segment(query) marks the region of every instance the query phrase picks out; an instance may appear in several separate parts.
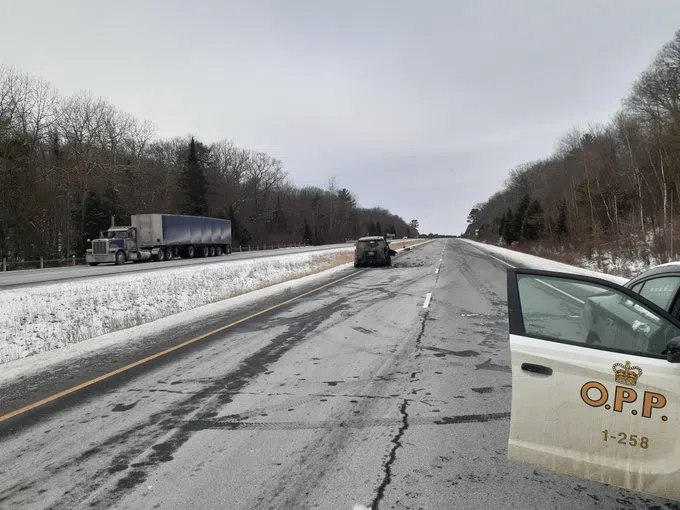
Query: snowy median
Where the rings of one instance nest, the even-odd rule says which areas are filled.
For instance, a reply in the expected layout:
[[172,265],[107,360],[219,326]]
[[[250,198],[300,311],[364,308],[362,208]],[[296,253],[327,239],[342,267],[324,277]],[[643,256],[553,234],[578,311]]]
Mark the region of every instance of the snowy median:
[[279,283],[323,271],[352,261],[354,247],[343,248],[255,259],[175,268],[158,271],[127,273],[99,278],[0,291],[0,364],[153,321]]

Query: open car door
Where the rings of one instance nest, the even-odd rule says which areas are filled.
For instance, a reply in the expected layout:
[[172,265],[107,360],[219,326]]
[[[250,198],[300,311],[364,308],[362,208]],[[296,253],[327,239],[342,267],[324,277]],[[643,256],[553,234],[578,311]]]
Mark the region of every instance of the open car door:
[[627,289],[605,280],[571,274],[519,269],[507,269],[510,342],[512,365],[512,404],[508,456],[511,461],[525,462],[552,470],[680,501],[680,322],[649,301]]

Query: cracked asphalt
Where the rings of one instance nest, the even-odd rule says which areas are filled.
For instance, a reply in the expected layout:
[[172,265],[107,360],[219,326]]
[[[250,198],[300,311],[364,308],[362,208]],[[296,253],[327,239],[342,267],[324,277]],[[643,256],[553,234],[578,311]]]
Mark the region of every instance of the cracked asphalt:
[[[672,503],[616,488],[506,462],[512,388],[505,294],[505,270],[499,262],[458,240],[439,240],[395,257],[394,267],[346,271],[344,280],[160,358],[0,424],[0,508],[121,508],[284,509],[622,508],[678,508]],[[0,387],[0,412],[6,412],[99,375],[140,357],[234,321],[257,309],[237,310],[186,329],[166,332],[55,367],[42,377],[28,377]],[[294,296],[285,293],[260,304],[262,309]]]

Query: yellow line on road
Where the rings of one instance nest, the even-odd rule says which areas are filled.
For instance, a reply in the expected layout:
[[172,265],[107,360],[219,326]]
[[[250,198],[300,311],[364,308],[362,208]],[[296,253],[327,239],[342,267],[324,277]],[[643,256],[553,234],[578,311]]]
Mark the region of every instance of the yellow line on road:
[[366,270],[361,270],[330,282],[299,295],[279,303],[223,326],[139,360],[60,392],[40,400],[4,415],[0,416],[0,423],[73,393],[136,367],[144,364],[213,335],[248,321],[254,318],[289,304],[345,280],[355,276]]

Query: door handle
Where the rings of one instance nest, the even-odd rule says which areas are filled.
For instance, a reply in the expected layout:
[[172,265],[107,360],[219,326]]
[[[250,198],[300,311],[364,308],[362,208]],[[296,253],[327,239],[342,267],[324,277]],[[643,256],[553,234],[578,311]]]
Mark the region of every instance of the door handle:
[[550,367],[529,363],[522,363],[521,368],[524,371],[530,372],[534,373],[548,376],[552,375],[553,371]]

